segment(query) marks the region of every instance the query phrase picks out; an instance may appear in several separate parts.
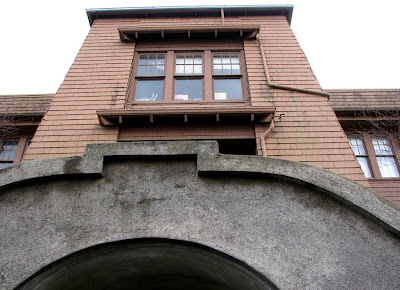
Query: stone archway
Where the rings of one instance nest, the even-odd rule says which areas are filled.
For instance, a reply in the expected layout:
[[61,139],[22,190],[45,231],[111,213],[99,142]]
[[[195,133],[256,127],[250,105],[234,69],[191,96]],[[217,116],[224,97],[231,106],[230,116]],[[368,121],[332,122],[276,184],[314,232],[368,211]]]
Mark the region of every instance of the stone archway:
[[[291,289],[360,288],[398,289],[400,279],[397,270],[400,265],[400,216],[398,208],[382,200],[366,188],[333,173],[300,163],[269,158],[249,156],[221,155],[215,142],[183,142],[144,142],[89,145],[84,156],[27,162],[1,171],[0,176],[0,289],[13,289],[22,283],[50,268],[46,266],[96,246],[123,240],[134,240],[153,237],[192,242],[210,247],[246,263],[280,288]],[[225,269],[229,278],[214,277],[218,270],[209,271],[199,263],[184,264],[186,260],[168,258],[172,265],[164,270],[175,268],[179,274],[172,280],[201,273],[200,277],[204,283],[218,282],[221,287],[235,288],[227,282],[239,283],[234,270],[224,264],[216,269]],[[101,273],[103,284],[125,280],[115,276],[107,276],[109,272],[125,272],[123,266],[131,263],[119,263],[124,255],[116,256],[118,271],[101,272],[111,261],[104,260],[104,253],[100,251],[97,260],[91,260],[92,273]],[[68,281],[79,281],[79,271],[66,271],[64,276]],[[57,283],[50,275],[43,278],[39,288],[44,289],[43,283]],[[179,257],[191,257],[192,261],[201,259],[183,250]],[[142,274],[152,277],[152,267],[143,267],[150,271]],[[60,288],[55,284],[47,289]],[[149,265],[162,264],[158,260]],[[181,279],[182,289],[186,282]]]
[[57,289],[61,290],[74,289],[138,289],[142,290],[155,289],[188,289],[192,290],[201,289],[219,290],[228,289],[246,289],[250,290],[263,289],[278,289],[275,285],[262,275],[244,263],[232,257],[208,247],[193,243],[167,239],[134,239],[94,246],[69,255],[47,266],[35,274],[15,289],[37,289],[48,290]]

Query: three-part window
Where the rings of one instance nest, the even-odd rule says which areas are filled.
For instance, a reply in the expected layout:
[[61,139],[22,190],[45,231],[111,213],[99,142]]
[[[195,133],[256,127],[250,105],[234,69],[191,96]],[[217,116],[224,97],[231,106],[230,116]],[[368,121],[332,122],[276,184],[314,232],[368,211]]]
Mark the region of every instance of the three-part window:
[[208,101],[219,100],[239,100],[243,99],[247,96],[245,75],[243,65],[244,60],[242,51],[219,52],[217,51],[206,50],[202,51],[194,51],[188,52],[174,51],[147,53],[148,52],[137,53],[134,60],[135,64],[133,69],[134,77],[133,89],[129,100],[135,102],[158,101],[200,101],[204,100]]
[[367,178],[377,178],[400,177],[398,167],[394,150],[390,139],[385,137],[377,137],[367,134],[350,136],[348,138],[354,154],[356,157],[364,173]]

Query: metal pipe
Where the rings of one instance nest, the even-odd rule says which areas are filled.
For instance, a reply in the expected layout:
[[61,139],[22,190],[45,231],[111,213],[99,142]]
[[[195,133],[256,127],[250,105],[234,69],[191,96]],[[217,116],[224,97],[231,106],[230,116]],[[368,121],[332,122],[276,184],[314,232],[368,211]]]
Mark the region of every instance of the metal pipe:
[[260,139],[262,152],[262,156],[266,157],[267,155],[266,148],[265,139],[272,131],[275,127],[275,124],[273,119],[272,118],[269,128],[261,135]]
[[258,42],[262,58],[263,65],[267,84],[270,87],[279,89],[295,91],[304,93],[311,94],[319,95],[327,97],[329,100],[330,96],[328,93],[327,93],[311,90],[293,87],[274,84],[271,81],[268,68],[264,50],[259,35],[259,33],[257,33],[256,38]]

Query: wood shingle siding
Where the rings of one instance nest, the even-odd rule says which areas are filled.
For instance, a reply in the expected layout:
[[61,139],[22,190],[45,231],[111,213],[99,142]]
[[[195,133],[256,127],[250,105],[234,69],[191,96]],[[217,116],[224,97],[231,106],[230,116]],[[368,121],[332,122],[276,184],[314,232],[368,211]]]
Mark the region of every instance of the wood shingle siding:
[[[25,156],[25,160],[78,155],[82,155],[87,144],[94,143],[117,142],[120,129],[100,127],[95,110],[110,109],[123,109],[126,99],[135,47],[135,43],[122,43],[117,28],[129,26],[138,26],[158,28],[193,25],[221,25],[221,17],[168,17],[162,18],[137,18],[99,19],[95,20],[87,37],[64,81],[60,87]],[[264,106],[276,108],[275,119],[276,129],[266,138],[267,156],[303,162],[317,166],[345,176],[369,187],[369,185],[352,153],[346,136],[342,130],[333,110],[326,97],[271,88],[266,84],[265,73],[257,40],[244,40],[244,49],[251,102],[253,106]],[[225,17],[225,25],[244,25],[255,24],[260,25],[260,37],[266,56],[271,81],[279,85],[322,91],[304,54],[290,28],[285,16],[242,16],[238,17]],[[122,129],[120,134],[121,140],[145,140],[164,139],[161,135],[149,137],[145,130],[136,131],[132,129]],[[224,133],[202,128],[196,136],[213,139],[217,136],[235,137],[235,130],[231,129]],[[169,131],[167,138],[190,138],[190,133]],[[254,133],[259,137],[269,127],[257,125]],[[261,148],[257,138],[259,155]]]

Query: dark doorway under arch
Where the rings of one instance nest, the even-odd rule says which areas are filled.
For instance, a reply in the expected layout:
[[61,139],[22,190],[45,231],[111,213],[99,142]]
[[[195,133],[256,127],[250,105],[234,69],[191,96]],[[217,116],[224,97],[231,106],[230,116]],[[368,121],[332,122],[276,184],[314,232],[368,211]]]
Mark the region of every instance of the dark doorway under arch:
[[250,290],[261,289],[278,289],[274,284],[262,275],[244,263],[230,256],[211,248],[194,243],[165,239],[135,239],[98,245],[75,253],[61,259],[44,268],[20,285],[15,289],[39,289],[44,290],[94,289],[98,290],[105,289],[136,289],[140,290],[161,289],[165,290],[180,289],[196,290],[201,289],[219,290],[226,289]]

